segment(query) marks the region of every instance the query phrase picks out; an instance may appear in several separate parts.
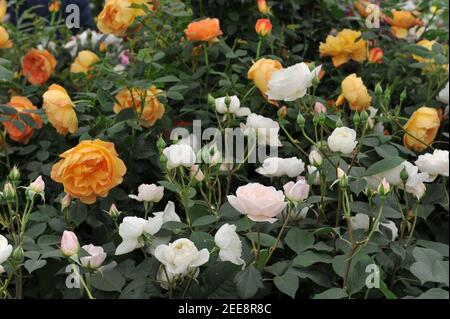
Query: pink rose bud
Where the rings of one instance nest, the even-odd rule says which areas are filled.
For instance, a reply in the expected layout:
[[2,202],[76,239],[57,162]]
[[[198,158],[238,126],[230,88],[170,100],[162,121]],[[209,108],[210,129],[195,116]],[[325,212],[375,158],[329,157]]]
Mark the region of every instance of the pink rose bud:
[[42,176],[38,176],[29,186],[29,189],[35,192],[36,193],[40,193],[44,192],[45,188],[45,184],[42,178]]
[[316,102],[314,108],[314,110],[317,114],[322,113],[326,113],[327,111],[326,107],[321,103],[320,102]]
[[190,171],[190,176],[191,178],[195,178],[198,182],[202,182],[203,181],[205,177],[204,174],[200,168],[199,165],[195,164],[191,166]]
[[70,257],[78,253],[79,249],[79,243],[77,237],[74,232],[68,231],[64,231],[61,241],[61,247],[60,247],[62,252],[65,256]]
[[103,263],[107,256],[102,247],[89,244],[91,245],[86,245],[81,248],[86,251],[89,255],[84,257],[80,257],[80,261],[83,266],[84,267],[92,269],[96,269],[100,267]]
[[71,204],[71,196],[68,194],[66,194],[61,200],[61,205],[62,209],[64,209],[68,208]]
[[120,214],[121,213],[115,204],[113,203],[110,208],[108,212],[108,214],[109,214],[111,218],[117,218]]
[[130,58],[128,52],[129,51],[123,51],[120,55],[120,60],[122,65],[129,65],[130,63]]
[[379,185],[377,191],[380,195],[387,195],[390,191],[390,185],[386,178],[383,178],[382,182]]
[[302,202],[306,199],[307,199],[309,195],[310,187],[304,178],[301,178],[295,183],[291,181],[284,185],[283,190],[284,188],[284,193],[287,198],[293,202]]
[[317,150],[313,149],[310,153],[309,156],[309,160],[310,164],[314,166],[319,167],[322,165],[323,161],[323,159],[321,155]]

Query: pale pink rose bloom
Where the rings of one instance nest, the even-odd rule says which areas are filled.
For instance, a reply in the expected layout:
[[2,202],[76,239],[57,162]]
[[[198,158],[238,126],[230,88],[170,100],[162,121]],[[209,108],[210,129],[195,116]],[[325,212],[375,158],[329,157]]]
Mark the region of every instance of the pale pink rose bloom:
[[310,187],[304,178],[301,178],[296,182],[291,181],[284,185],[284,193],[286,197],[290,200],[294,202],[302,202],[306,199],[307,199],[309,195]]
[[198,182],[202,182],[203,181],[205,177],[203,172],[200,168],[199,165],[195,164],[191,166],[189,174],[191,178],[195,178]]
[[273,187],[269,187],[256,183],[252,183],[239,187],[236,192],[236,196],[232,195],[227,196],[229,203],[238,211],[242,214],[245,214],[250,219],[257,222],[266,222],[273,223],[278,220],[276,217],[283,211],[286,205],[285,197],[282,191],[278,191]]
[[83,266],[88,268],[95,269],[99,268],[103,263],[106,258],[107,254],[105,253],[103,248],[99,246],[95,246],[92,244],[89,245],[86,245],[82,247],[89,255],[89,256],[82,257],[81,256],[80,261]]

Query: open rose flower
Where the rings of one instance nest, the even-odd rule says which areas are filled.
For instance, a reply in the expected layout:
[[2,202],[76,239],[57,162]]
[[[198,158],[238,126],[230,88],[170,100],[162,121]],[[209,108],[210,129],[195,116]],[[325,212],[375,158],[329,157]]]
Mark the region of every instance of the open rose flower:
[[392,17],[386,16],[387,23],[391,26],[392,33],[398,38],[407,38],[409,29],[415,26],[422,24],[421,20],[415,15],[417,14],[410,11],[402,10],[391,10]]
[[214,241],[216,245],[220,248],[219,253],[219,260],[224,261],[228,261],[234,264],[239,265],[245,265],[245,261],[241,258],[242,254],[242,243],[236,231],[236,225],[224,224],[219,228],[214,237]]
[[403,139],[404,145],[408,148],[418,152],[425,150],[435,139],[439,129],[440,125],[440,120],[439,115],[437,109],[426,107],[421,107],[414,112],[411,116],[407,122],[404,127],[405,133]]
[[343,104],[345,100],[347,101],[351,110],[354,111],[360,112],[369,108],[372,98],[369,93],[361,78],[360,78],[355,74],[351,74],[344,79],[341,84],[342,92],[337,101],[336,102],[336,106],[339,106]]
[[356,131],[350,128],[346,127],[339,127],[341,128],[336,128],[328,138],[328,145],[331,151],[336,152],[340,152],[347,155],[352,153],[357,144],[356,137]]
[[81,257],[80,260],[81,263],[84,267],[92,269],[96,269],[100,267],[106,259],[107,255],[102,247],[98,246],[95,246],[92,244],[88,245],[85,245],[81,248],[88,253],[88,256]]
[[267,177],[276,177],[287,176],[292,178],[299,176],[303,172],[305,168],[305,164],[302,160],[295,157],[285,159],[276,157],[272,157],[264,160],[262,166],[256,169],[256,172]]
[[191,146],[181,143],[177,143],[179,144],[174,144],[164,149],[163,153],[167,160],[167,169],[171,170],[180,166],[183,166],[189,168],[196,163],[196,156]]
[[449,151],[436,149],[433,153],[429,153],[419,156],[415,163],[418,168],[422,172],[428,173],[430,177],[430,181],[433,181],[439,175],[446,177],[450,176],[449,175]]
[[253,113],[251,113],[247,118],[246,124],[241,124],[241,128],[245,135],[254,135],[257,137],[257,141],[259,145],[268,145],[272,147],[281,147],[282,144],[279,138],[279,132],[280,128],[279,123],[269,118]]
[[102,10],[97,18],[97,26],[100,31],[105,34],[113,34],[117,36],[120,36],[124,34],[128,28],[132,25],[135,20],[135,18],[143,14],[142,10],[138,8],[132,8],[133,4],[142,4],[149,1],[137,0],[107,0]]
[[0,234],[0,273],[1,275],[4,271],[4,269],[2,265],[9,257],[11,254],[13,249],[12,245],[8,244],[8,240],[4,236]]
[[186,38],[190,41],[198,41],[211,42],[215,40],[223,34],[220,28],[220,20],[216,19],[207,18],[199,21],[191,22],[188,26],[185,31]]
[[367,58],[367,45],[365,40],[361,38],[362,32],[348,29],[344,29],[337,34],[337,36],[328,35],[325,43],[320,43],[320,55],[324,57],[327,56],[331,56],[334,67],[338,67],[352,60],[359,62],[364,62]]
[[141,184],[138,188],[138,195],[132,195],[134,194],[129,195],[129,197],[138,201],[143,202],[150,202],[157,203],[163,198],[164,194],[164,187],[155,185],[156,184]]
[[283,68],[281,63],[275,60],[262,58],[255,62],[249,70],[247,76],[249,80],[253,80],[255,86],[259,89],[263,96],[267,98],[267,94],[269,87],[269,82],[273,73]]
[[99,61],[100,61],[100,58],[93,52],[88,50],[84,50],[79,52],[76,58],[72,64],[70,70],[73,73],[82,73],[86,74],[93,69],[93,65]]
[[27,77],[29,82],[34,85],[41,85],[48,81],[48,80],[52,75],[56,67],[57,63],[55,58],[49,51],[45,50],[31,49],[24,57],[22,61],[22,71],[23,75]]
[[286,205],[285,197],[282,191],[278,191],[273,187],[269,187],[256,183],[251,183],[244,186],[239,187],[236,192],[236,196],[232,195],[227,196],[229,204],[242,214],[247,215],[248,218],[256,222],[266,222],[273,223],[278,220],[276,217],[283,211]]
[[78,120],[74,108],[74,104],[67,92],[62,86],[53,83],[43,95],[43,108],[51,125],[54,127],[59,134],[65,135],[69,132],[73,134],[77,132],[78,128]]
[[[9,137],[14,141],[24,144],[28,144],[29,141],[34,133],[34,129],[25,122],[23,120],[19,115],[25,115],[29,117],[35,124],[35,128],[42,128],[42,120],[40,115],[36,113],[37,109],[27,97],[19,96],[13,96],[7,104],[9,106],[15,109],[17,113],[12,115],[7,116],[12,119],[1,122],[8,133]],[[19,122],[23,127],[22,129],[18,127],[17,122]]]
[[127,171],[124,163],[118,156],[113,144],[96,139],[92,141],[88,140],[82,141],[75,147],[59,155],[64,158],[52,166],[51,177],[54,181],[64,184],[64,191],[73,197],[78,198],[85,204],[91,204],[95,203],[98,196],[102,197],[106,197],[111,189],[122,183],[123,177]]

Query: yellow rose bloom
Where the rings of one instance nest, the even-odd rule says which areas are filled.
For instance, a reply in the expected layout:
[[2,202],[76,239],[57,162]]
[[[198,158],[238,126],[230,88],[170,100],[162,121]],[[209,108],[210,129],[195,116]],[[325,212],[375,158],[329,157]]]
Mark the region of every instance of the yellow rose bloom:
[[77,116],[74,110],[74,105],[70,97],[65,89],[59,85],[53,83],[43,95],[43,108],[51,125],[56,129],[59,134],[65,135],[69,132],[73,134],[77,132],[78,128],[78,123]]
[[2,26],[0,26],[0,49],[4,49],[11,48],[13,45],[12,41],[9,39],[9,35],[6,29]]
[[336,105],[339,106],[343,104],[346,99],[349,104],[350,109],[354,111],[360,112],[369,108],[369,107],[373,98],[369,95],[368,91],[361,78],[357,77],[356,74],[351,74],[345,78],[341,84],[342,92],[337,101],[336,100]]
[[86,50],[79,52],[74,62],[72,63],[70,71],[73,73],[83,73],[87,74],[91,69],[92,71],[92,65],[96,63],[100,60],[98,56],[94,53],[90,51]]
[[344,29],[335,36],[329,35],[328,36],[325,43],[320,43],[320,54],[322,57],[331,56],[334,67],[338,67],[352,60],[359,62],[365,61],[367,57],[367,48],[366,41],[360,38],[362,34],[361,32],[348,29]]
[[404,127],[405,132],[403,140],[406,147],[415,151],[420,152],[426,149],[435,139],[440,126],[440,120],[438,110],[433,108],[425,107],[421,107],[413,113],[407,122]]
[[2,21],[6,14],[7,10],[7,4],[6,0],[0,0],[0,22]]
[[146,90],[135,88],[131,89],[131,91],[127,88],[122,89],[115,97],[118,103],[115,104],[113,109],[116,114],[127,108],[135,107],[138,115],[140,116],[140,124],[144,127],[148,128],[154,125],[156,121],[162,118],[165,112],[164,105],[159,101],[157,97],[163,94],[163,91],[153,86]]
[[253,81],[255,85],[265,97],[268,90],[268,84],[271,76],[273,72],[277,71],[283,68],[281,63],[275,60],[262,58],[255,62],[252,66],[248,72],[248,79]]
[[[440,65],[435,64],[433,59],[431,59],[423,57],[413,54],[412,57],[418,62],[427,64],[424,69],[426,71],[432,71],[438,67],[440,67],[444,68],[448,73],[449,65],[448,64],[444,64]],[[437,42],[424,39],[418,42],[417,45],[427,49],[431,52],[434,44]]]
[[413,27],[422,23],[420,19],[415,16],[415,13],[407,11],[392,10],[392,18],[386,15],[387,24],[391,25],[391,29],[394,35],[398,38],[406,38],[408,34],[409,29]]
[[125,174],[127,169],[123,162],[118,156],[113,143],[105,142],[97,139],[93,141],[89,140],[82,141],[75,147],[61,154],[62,160],[53,165],[51,173],[51,178],[58,183],[62,183],[64,187],[64,191],[74,198],[79,198],[84,204],[92,204],[96,202],[97,197],[106,197],[111,189],[122,183]]
[[149,1],[139,0],[107,0],[102,11],[100,13],[97,19],[97,26],[100,31],[105,34],[109,34],[111,33],[117,36],[123,35],[128,28],[134,21],[136,17],[144,14],[143,10],[130,7],[134,4],[143,4]]

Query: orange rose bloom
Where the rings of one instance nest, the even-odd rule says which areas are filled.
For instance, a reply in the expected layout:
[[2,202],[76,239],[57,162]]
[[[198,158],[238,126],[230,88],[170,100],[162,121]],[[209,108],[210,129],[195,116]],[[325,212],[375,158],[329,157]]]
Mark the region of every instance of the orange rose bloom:
[[149,1],[139,0],[107,0],[102,11],[100,13],[98,17],[97,26],[102,33],[109,34],[111,33],[118,36],[122,35],[129,27],[134,21],[136,17],[144,14],[143,10],[130,7],[134,4],[141,4]]
[[[10,115],[11,119],[10,121],[4,121],[3,124],[11,139],[19,143],[28,144],[31,137],[33,135],[34,129],[26,124],[19,116],[19,114],[27,114],[35,123],[37,128],[42,128],[42,121],[41,117],[37,114],[29,111],[36,111],[37,109],[27,97],[19,96],[13,96],[7,104],[8,105],[16,110],[18,114]],[[18,121],[23,125],[23,129],[22,129],[14,124],[14,121]]]
[[218,19],[207,18],[202,20],[190,23],[185,31],[186,38],[190,41],[200,41],[211,42],[215,40],[219,36],[223,34],[220,28],[220,23]]
[[360,38],[362,34],[361,32],[348,29],[344,29],[335,36],[329,35],[328,36],[325,43],[320,43],[320,54],[322,57],[331,56],[334,67],[338,67],[352,60],[359,62],[365,61],[367,57],[367,52],[366,41]]
[[435,139],[440,126],[439,111],[438,113],[437,109],[426,107],[421,107],[412,114],[410,118],[407,122],[404,127],[405,132],[403,140],[406,147],[415,151],[420,152],[426,149],[428,144],[429,146]]
[[12,41],[9,39],[9,35],[7,31],[4,27],[0,25],[0,49],[4,49],[11,48],[13,45]]
[[265,97],[268,90],[268,84],[271,76],[273,72],[277,71],[283,68],[281,63],[275,60],[262,58],[255,62],[248,72],[248,79],[253,80],[255,85]]
[[87,74],[89,71],[93,69],[92,65],[96,63],[100,60],[98,56],[94,53],[88,50],[84,50],[79,52],[76,58],[72,64],[71,67],[70,71],[73,73],[83,73]]
[[391,29],[394,35],[398,38],[406,38],[408,34],[409,29],[417,25],[421,25],[422,21],[415,16],[413,12],[407,11],[392,10],[392,18],[386,15],[386,20],[389,25],[391,25]]
[[369,54],[368,59],[370,63],[376,63],[381,64],[382,62],[383,54],[384,54],[382,49],[378,47],[374,48],[372,48],[369,52]]
[[115,104],[113,109],[116,114],[127,108],[135,107],[138,115],[140,116],[140,122],[142,126],[148,128],[154,125],[157,121],[163,117],[165,110],[164,105],[157,99],[158,95],[162,95],[163,91],[153,86],[146,90],[135,88],[131,89],[131,91],[127,88],[122,89],[115,97],[118,102]]
[[53,165],[51,173],[51,178],[55,181],[64,185],[64,191],[74,198],[79,198],[84,204],[92,204],[96,202],[97,196],[106,197],[111,189],[122,183],[126,171],[126,167],[123,162],[118,156],[113,143],[105,142],[97,139],[93,141],[87,140],[81,142],[75,147],[59,155],[63,159]]
[[52,126],[56,129],[59,134],[65,135],[69,132],[73,134],[78,130],[78,123],[77,116],[74,110],[74,105],[70,97],[65,89],[59,85],[53,83],[43,95],[43,108]]
[[22,71],[23,75],[28,77],[29,82],[34,85],[42,85],[50,78],[54,71],[56,66],[57,62],[55,58],[49,51],[45,50],[31,49],[25,56],[22,61]]

